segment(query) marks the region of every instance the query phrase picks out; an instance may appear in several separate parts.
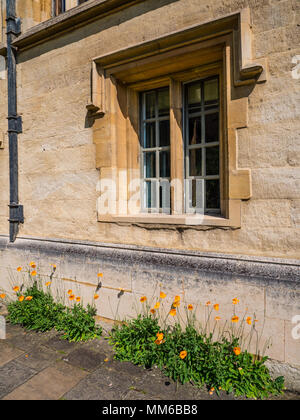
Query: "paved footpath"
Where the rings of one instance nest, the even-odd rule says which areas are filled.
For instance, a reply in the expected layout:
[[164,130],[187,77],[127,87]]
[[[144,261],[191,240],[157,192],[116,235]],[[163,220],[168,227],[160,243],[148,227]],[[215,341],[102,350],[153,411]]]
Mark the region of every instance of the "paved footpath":
[[[7,400],[166,400],[182,400],[235,399],[232,395],[221,393],[220,397],[215,394],[210,395],[206,389],[199,390],[190,384],[178,385],[169,380],[157,369],[145,369],[126,362],[120,362],[113,359],[113,350],[104,337],[85,343],[71,343],[60,339],[58,333],[54,331],[45,333],[27,332],[22,328],[8,323],[6,339],[0,341],[0,399]],[[270,399],[300,399],[299,395],[287,391],[283,396]]]

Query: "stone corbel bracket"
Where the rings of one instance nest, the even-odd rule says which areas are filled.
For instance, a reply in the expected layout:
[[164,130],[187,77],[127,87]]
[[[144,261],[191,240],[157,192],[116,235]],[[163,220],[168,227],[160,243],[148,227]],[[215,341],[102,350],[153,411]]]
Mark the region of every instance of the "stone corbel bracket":
[[233,44],[236,46],[233,48],[234,70],[234,86],[248,85],[254,83],[261,83],[267,81],[267,61],[265,58],[254,62],[253,59],[252,34],[251,25],[250,8],[245,8],[240,11],[238,15],[238,23],[237,27],[233,32]]
[[95,118],[104,116],[105,112],[105,86],[104,71],[99,70],[94,60],[91,62],[90,83],[90,100],[86,106],[88,114],[91,118]]

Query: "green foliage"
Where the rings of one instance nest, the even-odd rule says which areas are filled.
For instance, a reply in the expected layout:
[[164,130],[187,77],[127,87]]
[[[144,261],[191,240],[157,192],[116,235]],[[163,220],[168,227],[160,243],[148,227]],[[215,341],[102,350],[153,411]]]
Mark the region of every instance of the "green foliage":
[[[84,341],[101,336],[102,328],[96,328],[94,316],[96,310],[89,305],[86,310],[81,304],[75,304],[72,308],[68,308],[61,304],[55,302],[50,292],[45,292],[39,288],[37,282],[36,282],[23,293],[24,299],[21,303],[18,299],[8,305],[8,320],[13,324],[20,324],[28,330],[48,331],[54,328],[58,331],[64,331],[63,338],[72,341]],[[31,300],[26,300],[27,296],[32,296]],[[18,297],[21,295],[18,292]]]
[[46,293],[39,289],[36,282],[33,286],[29,287],[24,294],[24,298],[28,296],[32,296],[32,300],[28,301],[24,300],[21,302],[18,300],[11,302],[8,306],[8,319],[13,324],[20,324],[25,328],[29,330],[48,331],[55,327],[59,316],[64,310],[64,306],[54,302],[52,295],[48,292]]
[[96,311],[92,306],[88,305],[86,310],[81,304],[75,304],[72,308],[68,308],[60,314],[56,328],[59,331],[64,331],[62,338],[66,339],[69,341],[85,341],[96,338],[100,337],[102,333],[102,327],[96,327],[94,318]]
[[151,367],[157,360],[157,345],[155,344],[156,336],[160,329],[157,320],[150,317],[143,317],[139,314],[137,318],[113,330],[113,334],[110,338],[110,344],[113,344],[116,351],[116,357],[122,361],[130,361],[136,364]]
[[[210,388],[214,387],[217,393],[220,387],[223,391],[233,392],[238,396],[245,396],[251,398],[266,398],[270,393],[277,394],[282,393],[283,385],[283,377],[279,377],[275,381],[271,379],[268,369],[265,365],[266,357],[255,361],[253,355],[245,351],[236,356],[233,349],[238,346],[238,339],[234,338],[230,341],[224,338],[217,342],[213,341],[211,335],[206,336],[198,332],[192,325],[188,325],[184,331],[178,324],[163,331],[159,327],[157,319],[139,315],[136,319],[113,330],[109,341],[114,347],[118,359],[149,367],[156,365],[163,369],[166,375],[176,381],[183,383],[190,382],[199,387],[206,385]],[[155,343],[157,332],[163,332],[164,338],[160,344]],[[187,355],[183,359],[179,358],[182,351],[186,351]]]

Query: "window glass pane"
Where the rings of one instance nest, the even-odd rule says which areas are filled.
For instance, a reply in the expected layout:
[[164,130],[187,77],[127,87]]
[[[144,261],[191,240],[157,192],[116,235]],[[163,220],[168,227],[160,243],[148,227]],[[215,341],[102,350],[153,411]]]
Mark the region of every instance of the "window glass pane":
[[198,84],[193,84],[188,86],[188,91],[187,96],[188,104],[189,108],[195,108],[200,107],[201,101],[201,87],[200,83],[196,83]]
[[170,151],[161,151],[160,154],[160,177],[165,178],[169,178],[170,176]]
[[160,117],[169,115],[169,110],[170,106],[169,101],[169,90],[167,87],[166,89],[160,90],[158,92],[158,116]]
[[193,179],[191,185],[192,190],[191,193],[191,205],[192,207],[200,212],[203,211],[204,201],[203,196],[204,198],[204,180],[202,179]]
[[192,176],[202,176],[202,150],[200,149],[193,149],[189,151],[189,175]]
[[209,147],[205,148],[206,152],[206,175],[219,175],[219,146],[215,146],[217,147]]
[[152,123],[145,123],[145,133],[144,146],[145,148],[149,148],[156,147],[156,126],[155,122],[150,122]]
[[197,144],[201,143],[201,117],[198,117],[194,118],[190,118],[189,121],[189,143],[190,145]]
[[209,80],[204,82],[204,100],[206,105],[211,103],[213,102],[217,102],[219,96],[218,91],[218,80],[216,79],[212,79],[214,80]]
[[218,113],[215,113],[211,114],[205,115],[205,142],[218,142],[219,140],[219,117]]
[[169,120],[159,121],[159,146],[169,146],[170,144],[170,124]]
[[206,183],[206,208],[209,209],[219,209],[220,207],[220,201],[219,196],[220,198],[219,184],[219,180],[207,180]]
[[148,209],[155,208],[156,208],[156,182],[154,181],[146,181],[145,184],[145,208],[150,208]]
[[155,152],[147,152],[149,153],[144,153],[144,163],[145,177],[148,178],[155,178],[156,176],[156,156]]
[[163,211],[165,213],[169,214],[170,212],[170,182],[167,180],[162,180],[160,181],[159,190],[159,206]]
[[145,94],[146,110],[146,119],[153,118],[155,117],[155,92],[150,92]]

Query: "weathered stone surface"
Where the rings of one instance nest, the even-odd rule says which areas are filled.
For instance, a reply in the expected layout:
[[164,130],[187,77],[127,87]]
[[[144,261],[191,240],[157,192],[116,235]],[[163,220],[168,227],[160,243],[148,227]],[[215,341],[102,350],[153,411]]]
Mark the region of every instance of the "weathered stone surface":
[[37,371],[40,371],[46,368],[52,364],[58,359],[63,357],[61,353],[51,350],[44,346],[40,346],[32,348],[32,350],[23,354],[19,357],[16,360],[25,366],[32,368]]
[[0,399],[1,399],[10,392],[17,387],[27,381],[37,373],[34,369],[27,367],[20,363],[14,360],[13,360],[0,367]]
[[2,366],[14,359],[23,353],[25,352],[21,350],[6,344],[4,340],[0,340],[0,366]]
[[22,399],[29,400],[56,400],[63,396],[71,387],[76,385],[86,374],[83,370],[71,366],[67,366],[65,362],[59,362],[54,366],[48,367],[4,397],[5,400],[18,400]]
[[85,370],[92,371],[96,369],[99,365],[103,364],[106,357],[105,353],[95,352],[87,348],[80,347],[74,350],[69,354],[65,360],[72,365],[76,366]]

